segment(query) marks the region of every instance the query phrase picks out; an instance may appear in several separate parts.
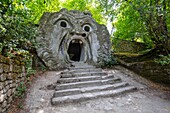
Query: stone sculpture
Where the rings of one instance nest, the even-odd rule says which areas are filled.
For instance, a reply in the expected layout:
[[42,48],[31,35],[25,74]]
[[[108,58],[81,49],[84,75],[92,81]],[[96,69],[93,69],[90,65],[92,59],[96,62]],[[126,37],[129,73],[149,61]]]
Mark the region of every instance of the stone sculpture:
[[37,42],[39,46],[37,49],[38,56],[39,56],[46,66],[53,70],[64,68],[70,66],[71,63],[76,62],[82,62],[98,66],[102,65],[104,61],[106,61],[109,57],[110,59],[110,40],[109,38],[110,36],[106,27],[106,26],[98,24],[92,17],[91,13],[87,12],[81,12],[76,10],[72,10],[68,11],[67,9],[63,9],[58,12],[52,13],[44,13],[44,14],[40,20],[39,35],[36,39]]

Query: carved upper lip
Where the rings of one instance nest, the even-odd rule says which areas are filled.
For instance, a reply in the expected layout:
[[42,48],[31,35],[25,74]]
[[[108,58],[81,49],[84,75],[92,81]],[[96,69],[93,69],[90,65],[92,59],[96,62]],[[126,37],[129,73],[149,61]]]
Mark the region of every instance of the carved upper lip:
[[84,43],[85,45],[85,41],[84,37],[83,37],[79,35],[73,35],[72,38],[71,36],[67,42],[67,51],[68,49],[69,45],[72,41],[76,40],[75,41],[77,40],[82,42],[79,42],[83,44]]

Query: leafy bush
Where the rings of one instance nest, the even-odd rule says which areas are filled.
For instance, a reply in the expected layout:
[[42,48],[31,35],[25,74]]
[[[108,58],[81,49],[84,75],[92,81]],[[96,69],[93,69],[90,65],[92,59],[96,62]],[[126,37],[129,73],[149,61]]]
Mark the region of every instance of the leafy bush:
[[115,57],[114,57],[112,53],[109,59],[108,57],[108,59],[104,61],[104,66],[102,67],[108,67],[109,68],[114,65],[119,63],[117,62]]
[[34,47],[35,43],[35,39],[34,39],[37,33],[36,27],[29,19],[31,15],[29,10],[25,7],[25,0],[16,1],[10,0],[5,0],[1,2],[0,3],[0,43],[0,50],[1,54],[8,56],[11,56],[14,50],[16,54],[19,51],[25,50],[29,51],[30,49],[30,48]]
[[162,65],[170,65],[170,54],[166,55],[168,56],[160,55],[159,54],[160,58],[155,59],[155,62]]
[[24,82],[21,82],[17,88],[16,91],[15,96],[19,98],[22,98],[23,97],[26,90],[26,87]]

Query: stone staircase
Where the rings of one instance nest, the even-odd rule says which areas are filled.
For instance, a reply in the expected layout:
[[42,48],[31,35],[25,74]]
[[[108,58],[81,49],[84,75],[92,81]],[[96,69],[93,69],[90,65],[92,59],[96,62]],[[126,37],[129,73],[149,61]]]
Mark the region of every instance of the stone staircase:
[[74,67],[71,67],[61,73],[61,77],[57,82],[54,94],[51,100],[52,105],[57,105],[63,103],[77,102],[91,99],[101,97],[113,96],[116,95],[131,91],[135,90],[136,89],[134,86],[130,86],[128,83],[124,82],[122,82],[120,78],[116,77],[115,77],[113,73],[106,73],[102,71],[103,70],[87,64],[81,63],[73,63],[72,66]]

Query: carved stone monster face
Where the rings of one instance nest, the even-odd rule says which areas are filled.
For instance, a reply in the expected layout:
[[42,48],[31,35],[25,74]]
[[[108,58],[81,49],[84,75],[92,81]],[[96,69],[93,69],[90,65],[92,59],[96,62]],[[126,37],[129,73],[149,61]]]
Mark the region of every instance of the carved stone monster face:
[[90,13],[86,12],[80,12],[75,10],[69,11],[65,9],[63,9],[59,12],[55,13],[45,13],[42,17],[40,21],[40,30],[39,28],[40,33],[38,37],[36,39],[39,44],[39,48],[37,48],[37,51],[38,55],[42,60],[45,64],[47,66],[51,69],[56,69],[63,68],[69,66],[70,63],[75,62],[82,62],[89,63],[95,65],[99,65],[106,59],[110,56],[110,45],[109,34],[105,26],[104,25],[100,25],[92,18]]

